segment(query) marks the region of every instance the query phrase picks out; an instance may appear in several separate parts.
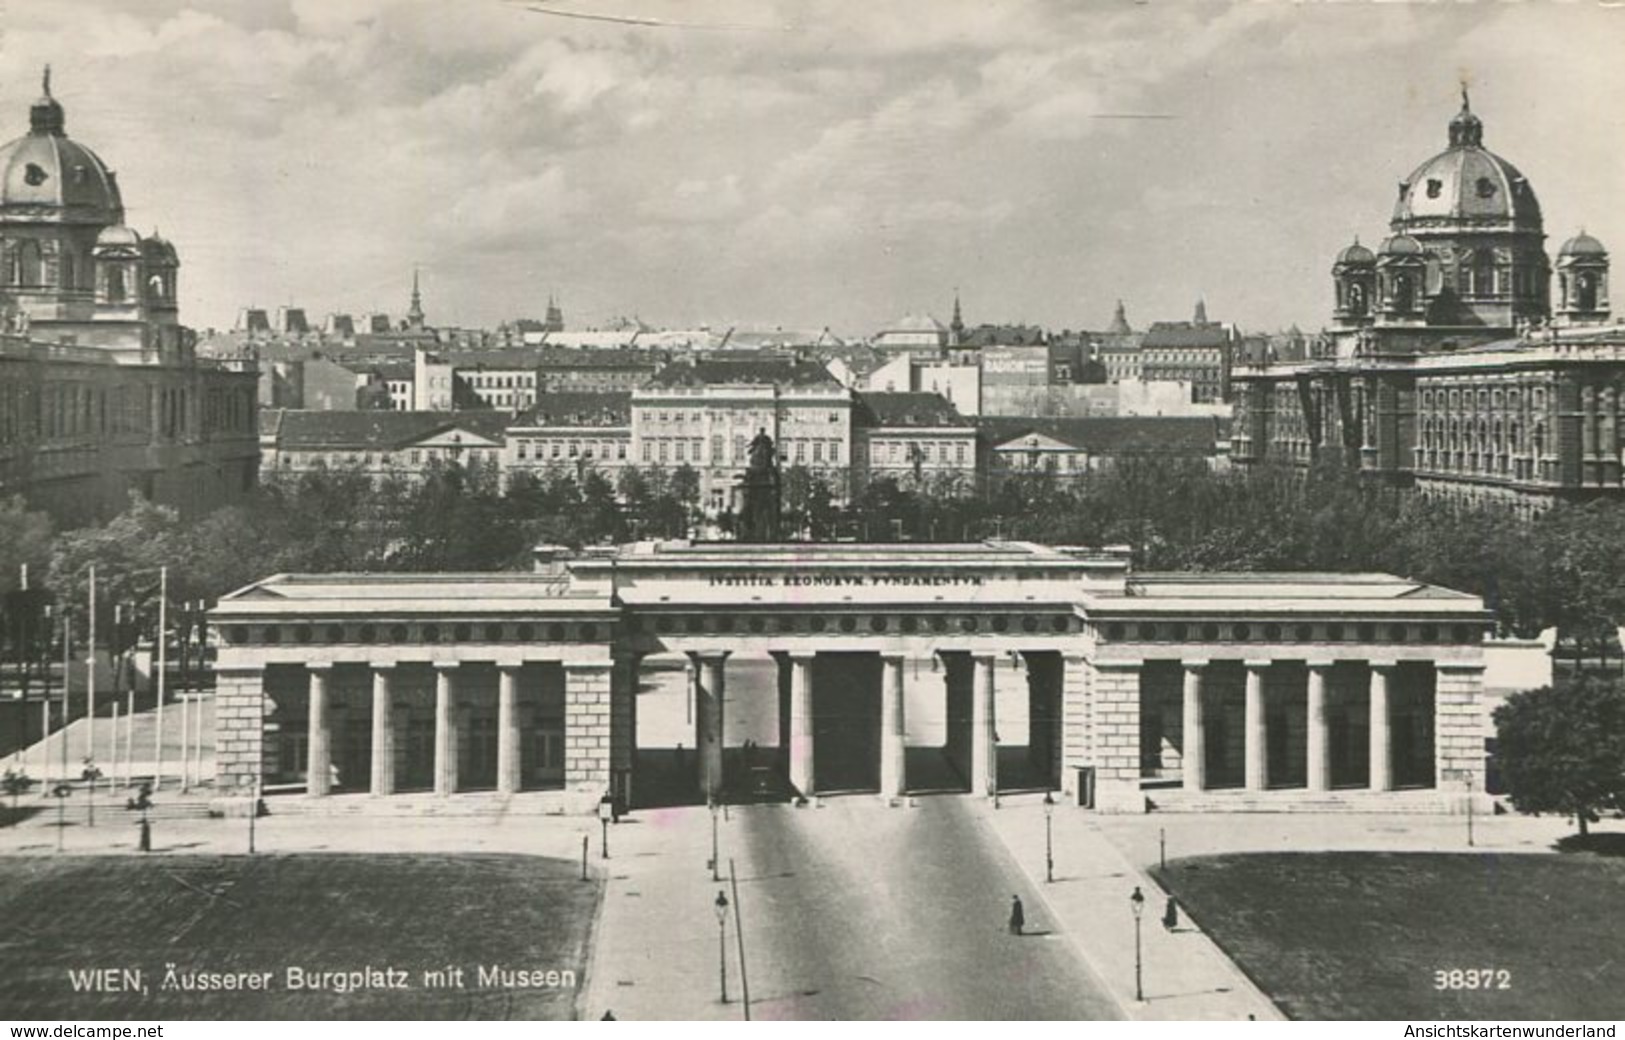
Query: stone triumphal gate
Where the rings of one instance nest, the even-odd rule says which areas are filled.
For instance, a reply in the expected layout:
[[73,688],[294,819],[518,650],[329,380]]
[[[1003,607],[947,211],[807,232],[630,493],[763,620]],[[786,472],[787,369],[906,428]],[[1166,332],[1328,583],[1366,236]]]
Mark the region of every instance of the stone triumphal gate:
[[609,791],[629,806],[753,794],[1058,789],[1102,810],[1443,807],[1482,787],[1485,731],[1480,701],[1488,616],[1477,598],[1381,574],[1133,574],[1127,552],[1000,542],[952,545],[754,545],[666,542],[566,554],[542,549],[531,575],[275,575],[226,597],[218,606],[218,781],[226,798],[255,790],[384,796],[415,790],[449,796],[481,790],[582,809]]

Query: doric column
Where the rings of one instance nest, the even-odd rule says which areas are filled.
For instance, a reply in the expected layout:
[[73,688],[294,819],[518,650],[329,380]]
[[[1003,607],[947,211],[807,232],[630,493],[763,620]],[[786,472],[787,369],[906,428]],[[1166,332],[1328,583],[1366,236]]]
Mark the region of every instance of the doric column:
[[436,675],[434,765],[434,790],[437,795],[446,796],[456,792],[458,783],[458,748],[455,713],[456,674],[457,662],[436,662],[434,666]]
[[1203,672],[1207,665],[1205,660],[1183,661],[1182,773],[1184,790],[1199,791],[1205,788],[1205,738],[1202,696],[1203,690]]
[[1369,787],[1376,791],[1389,791],[1393,789],[1393,778],[1391,752],[1391,695],[1395,664],[1373,662],[1370,669],[1369,704]]
[[329,661],[306,664],[309,679],[308,718],[307,794],[311,796],[324,796],[329,794],[331,787],[331,748],[329,694],[331,667]]
[[1245,788],[1250,791],[1262,791],[1268,788],[1268,748],[1267,715],[1265,702],[1264,675],[1270,664],[1269,660],[1251,660],[1245,662]]
[[1332,663],[1323,661],[1311,661],[1308,665],[1307,698],[1307,790],[1324,791],[1330,788],[1330,773],[1328,749],[1329,724],[1327,714],[1327,679]]
[[803,796],[811,796],[815,785],[812,698],[812,663],[815,655],[810,653],[792,653],[789,658],[791,664],[789,742],[789,777],[791,785]]
[[995,657],[991,654],[975,654],[973,659],[972,726],[973,739],[972,756],[972,792],[992,796],[998,793],[997,736],[995,702]]
[[392,703],[392,690],[393,662],[372,662],[372,707],[370,793],[376,796],[393,794],[395,790],[395,748]]
[[522,789],[521,742],[517,690],[517,681],[520,666],[516,663],[499,664],[497,787],[500,794],[516,794]]
[[882,660],[880,774],[881,795],[888,797],[900,797],[906,793],[905,759],[904,702],[903,690],[904,676],[904,661],[900,655],[883,655]]
[[727,651],[694,655],[697,667],[696,704],[696,745],[699,750],[699,789],[710,799],[720,799],[724,784],[724,707]]

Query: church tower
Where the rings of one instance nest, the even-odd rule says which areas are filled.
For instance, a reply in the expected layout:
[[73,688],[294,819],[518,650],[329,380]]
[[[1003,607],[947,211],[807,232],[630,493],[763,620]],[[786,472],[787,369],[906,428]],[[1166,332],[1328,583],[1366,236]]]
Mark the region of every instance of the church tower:
[[422,330],[425,326],[425,315],[422,307],[418,269],[414,268],[412,289],[409,308],[406,317],[407,329],[414,331]]

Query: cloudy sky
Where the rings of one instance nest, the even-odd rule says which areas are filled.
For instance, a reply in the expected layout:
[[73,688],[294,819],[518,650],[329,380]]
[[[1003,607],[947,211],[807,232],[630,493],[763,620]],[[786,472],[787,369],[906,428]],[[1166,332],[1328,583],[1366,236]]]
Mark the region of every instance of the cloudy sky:
[[973,0],[537,0],[551,15],[505,0],[9,0],[0,14],[0,114],[22,133],[46,61],[73,134],[118,170],[132,226],[159,229],[182,250],[183,318],[197,327],[228,325],[242,305],[300,304],[313,313],[404,309],[412,265],[421,264],[431,322],[480,325],[540,312],[555,291],[571,324],[596,324],[626,313],[663,325],[770,323],[869,333],[908,311],[948,317],[956,285],[970,321],[1034,321],[1058,328],[1103,327],[1118,296],[1135,322],[1188,317],[1194,299],[1249,329],[1322,324],[1329,307],[1329,257],[1355,234],[1380,239],[1399,178],[1442,146],[1463,76],[1486,125],[1485,142],[1529,175],[1543,204],[1551,248],[1581,226],[1625,252],[1625,6],[1544,3],[1455,5]]

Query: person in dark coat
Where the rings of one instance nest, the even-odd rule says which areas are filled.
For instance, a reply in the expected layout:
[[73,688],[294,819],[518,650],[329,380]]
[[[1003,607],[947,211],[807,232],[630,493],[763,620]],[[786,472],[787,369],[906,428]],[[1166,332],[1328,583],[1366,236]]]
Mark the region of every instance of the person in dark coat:
[[1009,930],[1012,935],[1022,935],[1025,922],[1024,909],[1019,896],[1013,895],[1011,901],[1011,905],[1009,917]]

